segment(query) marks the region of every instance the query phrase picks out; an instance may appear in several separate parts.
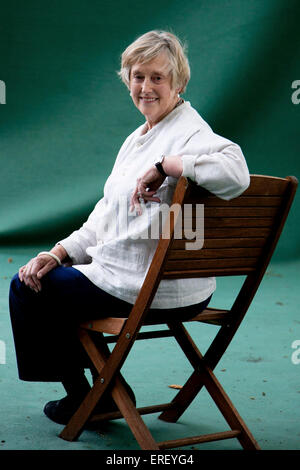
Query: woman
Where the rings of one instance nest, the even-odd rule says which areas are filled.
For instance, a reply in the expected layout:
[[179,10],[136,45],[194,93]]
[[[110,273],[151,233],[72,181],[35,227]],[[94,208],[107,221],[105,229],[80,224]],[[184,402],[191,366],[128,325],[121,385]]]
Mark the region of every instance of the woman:
[[[104,195],[81,228],[59,242],[48,252],[40,253],[21,268],[12,281],[10,293],[10,308],[20,380],[62,381],[68,395],[62,399],[47,403],[44,410],[47,416],[58,423],[65,424],[89,389],[89,385],[84,374],[84,367],[89,364],[77,341],[76,325],[87,318],[111,315],[115,316],[129,313],[141,286],[158,242],[157,238],[148,237],[150,227],[159,217],[160,202],[170,204],[178,176],[184,175],[223,199],[229,199],[240,195],[249,185],[249,174],[245,160],[239,146],[215,134],[193,107],[179,96],[185,91],[190,75],[189,65],[181,43],[174,35],[163,31],[151,31],[138,38],[122,54],[120,76],[128,88],[134,104],[147,120],[124,141],[112,171],[104,187]],[[164,318],[198,313],[206,307],[215,289],[215,278],[202,279],[162,280],[148,314]],[[113,405],[109,398],[100,402],[102,407],[110,409]]]

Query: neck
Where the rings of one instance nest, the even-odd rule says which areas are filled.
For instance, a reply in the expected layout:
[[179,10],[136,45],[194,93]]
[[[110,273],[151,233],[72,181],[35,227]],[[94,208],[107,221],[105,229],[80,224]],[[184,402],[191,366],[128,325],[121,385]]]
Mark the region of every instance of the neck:
[[154,123],[148,120],[147,121],[143,130],[142,134],[144,134],[148,132],[151,129],[169,114],[177,107],[184,103],[184,99],[180,97],[173,108],[166,114],[159,119],[158,121],[154,122]]

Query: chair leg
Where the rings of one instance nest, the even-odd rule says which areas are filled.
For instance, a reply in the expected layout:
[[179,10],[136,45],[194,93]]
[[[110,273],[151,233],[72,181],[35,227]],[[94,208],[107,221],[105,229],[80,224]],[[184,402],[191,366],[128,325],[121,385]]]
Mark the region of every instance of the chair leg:
[[[194,372],[183,387],[177,394],[172,401],[173,406],[163,412],[159,417],[159,419],[170,422],[176,422],[190,405],[194,399],[202,389],[203,383],[199,382],[199,378],[195,372]],[[206,364],[210,366],[212,370],[214,369],[225,352],[240,322],[238,321],[233,322],[228,329],[228,325],[222,327],[220,331],[219,331],[204,357]],[[173,326],[169,325],[171,331]]]
[[[119,373],[115,378],[111,394],[120,411],[140,446],[144,450],[158,450],[159,448],[130,398],[123,384]],[[72,441],[78,438],[95,407],[104,392],[103,385],[97,378],[92,388],[76,412],[61,433],[60,437],[66,440]],[[107,359],[106,354],[95,346],[88,333],[83,330],[81,332],[81,340],[93,363],[99,374],[104,366]],[[107,347],[106,343],[103,347]]]
[[[241,444],[244,449],[255,450],[259,449],[257,442],[244,422],[231,401],[214,374],[212,370],[206,363],[202,355],[186,330],[182,325],[169,325],[177,341],[194,368],[195,371],[185,385],[181,397],[177,398],[177,403],[181,404],[181,408],[187,409],[188,404],[183,408],[183,402],[184,394],[187,394],[190,403],[192,395],[190,391],[194,386],[197,391],[204,385],[224,417],[228,423],[232,430],[240,430],[238,438]],[[159,419],[163,419],[164,412]]]
[[194,372],[176,395],[172,401],[172,406],[159,415],[158,419],[168,422],[176,423],[181,416],[190,405],[194,399],[200,391],[204,383],[199,383],[198,377],[195,378],[196,373]]

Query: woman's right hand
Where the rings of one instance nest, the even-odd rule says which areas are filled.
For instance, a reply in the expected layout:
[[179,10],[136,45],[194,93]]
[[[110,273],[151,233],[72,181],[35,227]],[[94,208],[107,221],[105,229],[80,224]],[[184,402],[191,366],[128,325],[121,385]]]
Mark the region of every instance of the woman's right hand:
[[[19,277],[20,281],[36,292],[40,292],[42,286],[40,281],[44,275],[53,269],[58,265],[57,261],[52,257],[46,254],[40,254],[29,261],[26,265],[22,266],[19,270]],[[50,251],[57,255],[62,262],[68,255],[66,251],[61,245],[57,245]]]
[[51,257],[47,255],[40,255],[31,259],[26,265],[22,266],[19,270],[19,277],[20,281],[36,292],[39,292],[42,288],[40,279],[47,273],[56,267],[57,267],[57,261]]

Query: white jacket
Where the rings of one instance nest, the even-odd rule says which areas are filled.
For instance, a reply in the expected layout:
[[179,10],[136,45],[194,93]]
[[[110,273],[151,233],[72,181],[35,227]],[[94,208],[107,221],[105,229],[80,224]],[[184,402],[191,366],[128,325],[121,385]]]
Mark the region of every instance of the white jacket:
[[[131,195],[136,185],[136,179],[141,176],[163,155],[181,155],[183,163],[183,175],[225,200],[239,196],[248,186],[250,179],[246,162],[239,146],[213,132],[209,126],[191,106],[189,102],[184,102],[146,133],[142,135],[143,125],[138,128],[126,139],[121,148],[112,171],[104,187],[104,195],[81,228],[59,242],[66,250],[73,262],[73,267],[79,270],[97,286],[115,296],[133,304],[136,298],[150,264],[158,242],[149,232],[160,211],[160,204],[154,202],[145,204],[142,215],[129,214],[129,204]],[[213,293],[216,287],[215,277],[194,279],[165,280],[161,282],[152,304],[152,308],[175,308],[194,304],[203,301]],[[171,204],[176,178],[168,177],[156,193],[163,203]]]

